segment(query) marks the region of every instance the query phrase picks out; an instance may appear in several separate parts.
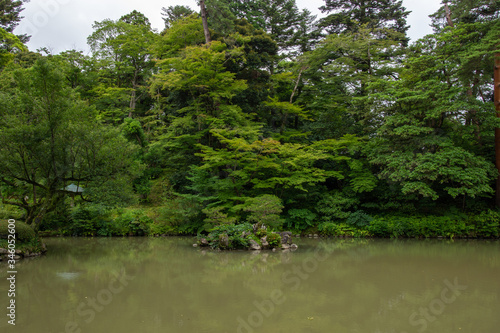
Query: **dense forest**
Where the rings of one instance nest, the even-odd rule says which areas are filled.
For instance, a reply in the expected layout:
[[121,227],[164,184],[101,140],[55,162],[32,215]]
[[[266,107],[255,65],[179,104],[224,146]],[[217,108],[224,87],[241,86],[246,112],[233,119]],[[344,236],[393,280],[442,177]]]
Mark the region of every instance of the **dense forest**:
[[134,235],[197,234],[217,227],[262,222],[277,230],[345,236],[465,236],[498,237],[500,215],[496,210],[495,196],[498,173],[495,163],[495,129],[500,127],[494,101],[495,54],[500,52],[500,0],[448,0],[431,16],[434,33],[411,43],[406,33],[408,12],[398,0],[326,0],[320,9],[325,15],[319,20],[307,10],[299,10],[294,0],[200,0],[200,8],[173,6],[161,9],[166,28],[160,32],[153,29],[147,17],[136,10],[119,18],[95,22],[88,43],[91,55],[73,49],[53,55],[47,49],[27,50],[28,36],[15,36],[14,29],[21,20],[22,1],[0,1],[0,218],[19,218],[38,231],[54,231],[70,235]]

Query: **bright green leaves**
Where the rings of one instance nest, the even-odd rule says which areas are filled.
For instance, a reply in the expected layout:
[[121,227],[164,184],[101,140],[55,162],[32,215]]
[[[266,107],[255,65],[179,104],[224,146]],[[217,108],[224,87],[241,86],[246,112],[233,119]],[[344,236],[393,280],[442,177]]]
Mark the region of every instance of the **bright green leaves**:
[[0,27],[0,71],[8,63],[14,58],[14,53],[22,51],[27,51],[26,46],[20,41],[18,37],[13,34],[8,32]]
[[205,146],[201,146],[202,164],[195,169],[195,173],[204,172],[210,177],[205,180],[206,186],[210,186],[212,193],[216,194],[219,199],[225,201],[244,201],[244,197],[252,197],[263,193],[274,194],[281,197],[290,195],[290,191],[295,192],[306,192],[315,186],[325,182],[328,178],[341,179],[345,176],[338,170],[328,170],[317,166],[318,162],[339,162],[348,160],[348,157],[342,155],[346,148],[355,142],[356,138],[347,138],[343,140],[335,140],[321,141],[310,145],[304,144],[281,143],[270,138],[261,140],[250,141],[237,136],[224,136],[218,131],[212,131],[224,148],[215,149]]
[[247,87],[244,81],[235,79],[235,74],[225,71],[224,64],[226,57],[237,57],[241,54],[238,49],[230,50],[221,42],[214,41],[207,47],[203,46],[195,47],[186,47],[181,53],[181,57],[170,58],[159,61],[159,65],[162,69],[162,72],[155,76],[153,84],[151,88],[153,92],[159,89],[173,91],[179,91],[188,94],[190,100],[189,104],[191,106],[184,111],[190,112],[207,112],[209,116],[216,116],[225,112],[220,112],[220,106],[229,103],[232,97],[243,90]]

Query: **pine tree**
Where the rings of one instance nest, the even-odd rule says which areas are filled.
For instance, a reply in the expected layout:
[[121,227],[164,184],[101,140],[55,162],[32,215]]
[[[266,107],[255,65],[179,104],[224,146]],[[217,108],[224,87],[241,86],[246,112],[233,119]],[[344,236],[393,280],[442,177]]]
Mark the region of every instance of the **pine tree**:
[[[409,27],[406,23],[406,18],[409,13],[402,5],[402,0],[325,0],[325,5],[319,8],[324,13],[328,13],[329,15],[320,20],[320,27],[324,28],[329,34],[348,32],[355,32],[361,27],[365,26],[370,29],[390,29],[405,34]],[[408,42],[406,38],[401,41],[405,44]],[[385,37],[382,32],[381,38]]]

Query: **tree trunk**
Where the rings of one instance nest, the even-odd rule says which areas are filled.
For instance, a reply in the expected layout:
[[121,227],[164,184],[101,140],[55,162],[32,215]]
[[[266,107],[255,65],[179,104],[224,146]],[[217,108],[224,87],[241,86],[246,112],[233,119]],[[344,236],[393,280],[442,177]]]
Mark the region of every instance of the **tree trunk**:
[[206,44],[209,44],[211,42],[211,38],[208,26],[207,15],[204,0],[200,0],[200,4],[202,20],[204,31],[205,38]]
[[[496,109],[496,116],[500,119],[500,53],[495,54],[494,69],[494,102]],[[500,208],[500,128],[496,127],[495,130],[495,144],[496,166],[498,171],[496,187],[496,206]]]
[[445,2],[444,5],[446,15],[447,25],[451,27],[454,27],[453,20],[452,22],[451,16],[451,12],[447,2]]

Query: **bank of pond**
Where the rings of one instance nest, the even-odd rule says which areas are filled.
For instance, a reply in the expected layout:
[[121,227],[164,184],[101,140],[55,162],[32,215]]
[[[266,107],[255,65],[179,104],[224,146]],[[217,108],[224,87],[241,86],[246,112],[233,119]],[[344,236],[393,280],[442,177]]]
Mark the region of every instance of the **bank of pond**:
[[[263,223],[231,223],[218,225],[193,223],[175,224],[155,219],[147,210],[138,209],[124,210],[117,214],[104,214],[88,209],[78,208],[70,220],[54,229],[43,228],[37,233],[29,226],[18,219],[15,231],[17,256],[29,256],[43,253],[44,249],[39,237],[56,236],[98,237],[149,236],[197,236],[195,242],[196,246],[206,246],[222,250],[239,249],[282,249],[295,248],[291,236],[314,237],[364,238],[468,238],[495,239],[500,237],[500,215],[497,211],[489,210],[473,215],[462,214],[439,216],[401,216],[391,215],[372,217],[364,213],[352,213],[350,219],[336,222],[326,221],[319,221],[306,227],[297,227],[284,221],[279,225],[267,226]],[[3,256],[7,256],[9,228],[7,220],[0,220],[0,248]],[[50,222],[44,226],[50,226]]]

